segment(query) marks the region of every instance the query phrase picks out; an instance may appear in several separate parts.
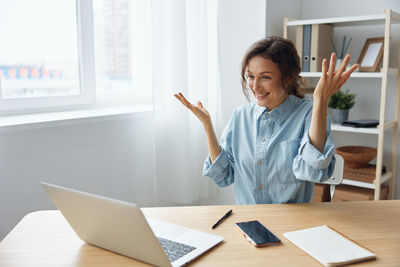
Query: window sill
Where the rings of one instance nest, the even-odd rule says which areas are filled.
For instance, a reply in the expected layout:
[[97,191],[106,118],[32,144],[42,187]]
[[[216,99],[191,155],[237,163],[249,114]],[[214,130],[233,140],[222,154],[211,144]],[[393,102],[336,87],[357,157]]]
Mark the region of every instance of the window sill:
[[65,121],[81,119],[92,118],[107,117],[111,116],[124,115],[144,113],[153,112],[153,105],[131,105],[129,106],[124,106],[101,108],[91,109],[87,109],[68,111],[45,113],[32,114],[24,115],[16,115],[4,116],[0,117],[0,127],[4,127],[24,125],[43,123],[47,123]]

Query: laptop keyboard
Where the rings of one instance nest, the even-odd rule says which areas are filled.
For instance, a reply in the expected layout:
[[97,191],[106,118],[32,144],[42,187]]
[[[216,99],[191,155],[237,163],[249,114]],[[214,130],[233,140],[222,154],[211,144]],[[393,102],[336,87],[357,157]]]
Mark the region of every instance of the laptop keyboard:
[[157,237],[164,251],[168,257],[171,263],[172,262],[173,262],[187,254],[197,248],[188,245],[173,241],[159,237]]

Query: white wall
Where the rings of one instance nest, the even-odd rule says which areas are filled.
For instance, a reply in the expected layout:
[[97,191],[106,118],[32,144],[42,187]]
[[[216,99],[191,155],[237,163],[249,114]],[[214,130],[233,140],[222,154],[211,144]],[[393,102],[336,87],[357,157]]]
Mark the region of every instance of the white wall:
[[266,0],[266,36],[283,36],[283,18],[285,17],[297,19],[301,18],[302,0]]
[[32,211],[43,209],[54,209],[53,205],[41,187],[40,182],[45,181],[115,198],[137,203],[142,206],[151,206],[155,205],[153,149],[152,124],[152,113],[147,114],[127,115],[104,119],[88,119],[63,122],[57,122],[25,126],[4,128],[0,129],[0,241],[23,216]]

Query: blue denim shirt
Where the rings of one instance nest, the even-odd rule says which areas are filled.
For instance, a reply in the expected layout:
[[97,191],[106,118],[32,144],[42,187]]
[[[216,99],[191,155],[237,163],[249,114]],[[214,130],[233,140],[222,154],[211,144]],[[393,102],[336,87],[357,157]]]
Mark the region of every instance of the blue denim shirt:
[[310,142],[308,132],[310,127],[313,101],[290,96],[282,104],[270,111],[266,108],[253,103],[242,106],[235,110],[231,119],[223,133],[220,142],[221,152],[213,164],[208,156],[204,164],[203,175],[208,176],[220,187],[228,186],[235,182],[235,196],[237,204],[280,203],[295,203],[310,202],[313,196],[313,188],[314,182],[320,182],[329,178],[333,173],[335,163],[334,152],[334,144],[330,134],[330,122],[328,117],[327,126],[327,138],[323,153],[316,149]]

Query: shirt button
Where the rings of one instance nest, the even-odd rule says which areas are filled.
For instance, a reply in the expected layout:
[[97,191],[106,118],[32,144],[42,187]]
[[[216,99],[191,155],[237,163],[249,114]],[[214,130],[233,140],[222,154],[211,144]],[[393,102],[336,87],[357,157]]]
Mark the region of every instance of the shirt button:
[[263,185],[261,183],[259,186],[259,189],[262,189],[263,187]]
[[265,116],[268,117],[270,116],[270,113],[265,113]]
[[265,138],[262,138],[261,141],[264,142],[265,140]]
[[262,161],[259,160],[257,163],[258,165],[262,165]]

